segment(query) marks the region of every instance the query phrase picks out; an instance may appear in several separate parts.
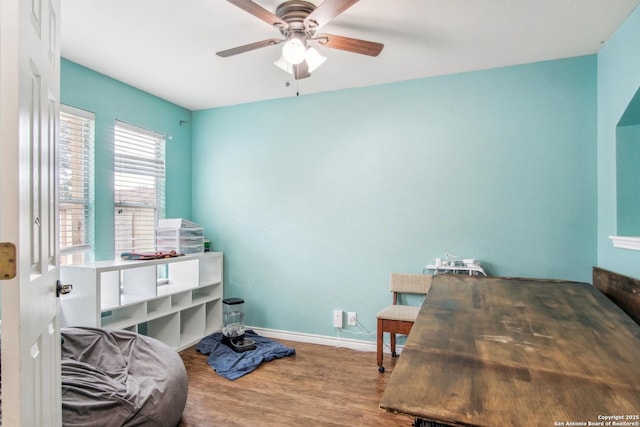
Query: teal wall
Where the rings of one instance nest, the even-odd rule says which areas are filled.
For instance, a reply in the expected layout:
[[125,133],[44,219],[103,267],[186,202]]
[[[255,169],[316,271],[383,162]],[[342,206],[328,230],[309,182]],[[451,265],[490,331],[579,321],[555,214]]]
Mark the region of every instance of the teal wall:
[[336,336],[330,317],[333,309],[356,311],[362,325],[374,332],[376,312],[390,301],[388,279],[390,272],[421,272],[423,264],[447,253],[480,259],[491,274],[590,281],[592,267],[596,262],[597,197],[596,188],[596,56],[589,56],[539,63],[193,112],[193,220],[204,225],[215,249],[225,252],[225,295],[245,297],[248,325],[291,331]]
[[598,166],[598,231],[597,235],[598,253],[598,265],[607,269],[635,277],[640,277],[640,251],[614,248],[608,236],[617,235],[616,183],[616,126],[640,85],[640,8],[636,8],[632,14],[627,18],[601,50],[597,57],[598,71],[597,82],[598,110],[597,150]]
[[181,217],[190,218],[192,202],[190,189],[192,185],[191,164],[191,112],[183,108],[67,60],[63,59],[61,65],[61,103],[95,113],[96,122],[95,127],[96,136],[95,165],[96,222],[95,238],[96,242],[95,259],[114,259],[114,231],[113,153],[113,127],[116,119],[172,137],[166,144],[166,154],[167,158],[166,211],[167,217]]
[[617,210],[617,234],[624,236],[640,236],[640,124],[633,125],[618,126],[616,130],[616,180]]
[[[388,279],[390,271],[421,272],[423,264],[447,253],[480,259],[491,274],[590,281],[591,267],[596,264],[638,277],[636,252],[613,249],[607,236],[615,232],[615,124],[638,86],[637,10],[606,46],[603,54],[546,62],[192,112],[69,61],[62,60],[61,102],[96,113],[97,260],[113,257],[112,123],[117,119],[172,136],[167,146],[167,216],[190,218],[204,225],[215,249],[225,251],[225,294],[246,298],[248,325],[323,335],[337,335],[330,323],[333,308],[358,312],[360,323],[373,332],[376,311],[389,302]],[[618,74],[631,64],[635,72]]]

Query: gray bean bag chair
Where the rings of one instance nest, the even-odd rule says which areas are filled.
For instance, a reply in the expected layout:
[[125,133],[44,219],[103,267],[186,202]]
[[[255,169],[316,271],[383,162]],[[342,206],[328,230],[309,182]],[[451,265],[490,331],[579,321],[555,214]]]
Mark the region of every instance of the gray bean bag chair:
[[134,426],[175,427],[179,422],[186,403],[188,384],[185,367],[177,352],[158,340],[127,331],[72,327],[62,329],[62,404],[63,426],[98,426],[111,427]]

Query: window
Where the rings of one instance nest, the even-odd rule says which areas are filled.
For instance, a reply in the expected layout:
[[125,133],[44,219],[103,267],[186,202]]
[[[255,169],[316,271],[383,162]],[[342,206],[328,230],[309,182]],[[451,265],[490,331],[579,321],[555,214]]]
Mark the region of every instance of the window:
[[116,258],[123,252],[148,252],[154,250],[155,226],[159,218],[164,218],[165,184],[165,140],[162,135],[121,122],[116,122],[114,133],[114,142],[115,240]]
[[92,182],[93,172],[94,128],[95,118],[93,113],[62,105],[60,115],[59,160],[59,228],[60,236],[61,264],[79,263],[84,261],[85,251],[91,247],[93,225]]

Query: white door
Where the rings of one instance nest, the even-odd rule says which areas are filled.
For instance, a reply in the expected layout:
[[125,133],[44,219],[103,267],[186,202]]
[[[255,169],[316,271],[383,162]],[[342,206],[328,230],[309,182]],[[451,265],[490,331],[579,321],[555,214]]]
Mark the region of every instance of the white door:
[[60,341],[57,312],[56,283],[58,277],[56,169],[59,98],[59,32],[60,0],[0,0],[0,242],[12,242],[17,250],[17,274],[14,279],[0,280],[2,295],[2,426],[57,426],[61,424]]

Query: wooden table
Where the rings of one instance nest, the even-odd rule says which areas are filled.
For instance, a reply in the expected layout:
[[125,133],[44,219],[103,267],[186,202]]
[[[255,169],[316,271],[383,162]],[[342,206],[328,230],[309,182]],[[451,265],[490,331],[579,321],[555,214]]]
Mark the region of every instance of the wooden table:
[[605,296],[589,284],[455,275],[434,276],[431,288],[386,387],[380,406],[388,410],[409,414],[423,420],[446,425],[489,426],[526,426],[615,425],[606,423],[621,415],[616,421],[640,425],[640,327]]

